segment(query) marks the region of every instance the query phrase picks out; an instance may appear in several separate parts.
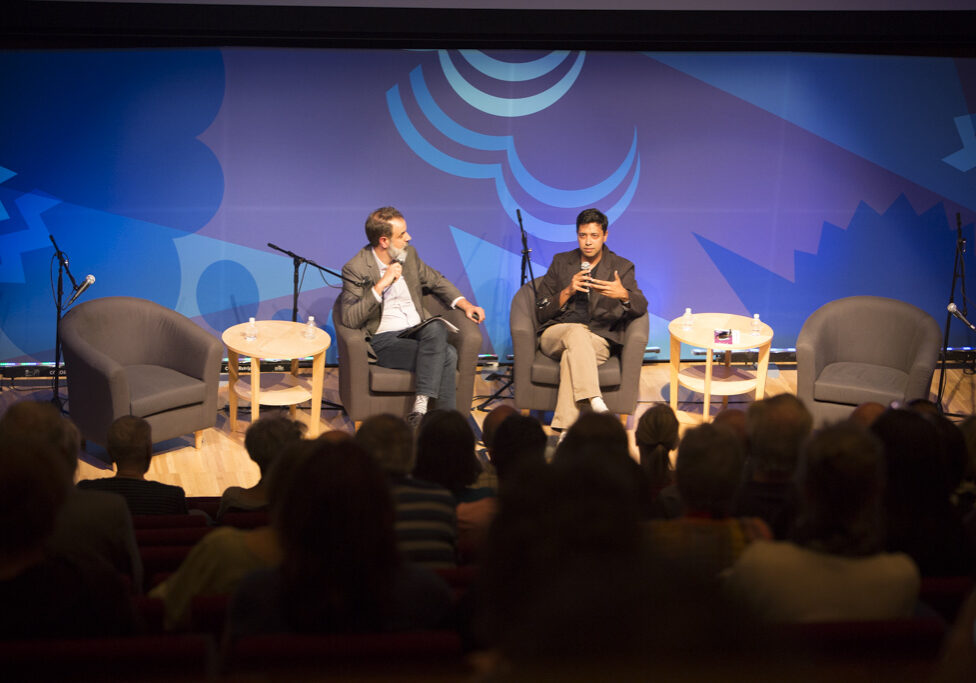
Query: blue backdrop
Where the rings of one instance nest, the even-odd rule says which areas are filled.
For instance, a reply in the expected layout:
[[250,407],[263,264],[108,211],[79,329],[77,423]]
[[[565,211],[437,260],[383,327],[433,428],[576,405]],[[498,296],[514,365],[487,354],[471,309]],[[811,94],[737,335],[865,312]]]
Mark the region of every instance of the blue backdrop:
[[[53,360],[54,308],[50,282],[54,235],[78,279],[92,272],[98,281],[82,298],[125,294],[148,298],[188,315],[215,333],[250,316],[291,318],[292,261],[265,246],[269,241],[337,270],[365,241],[362,224],[371,209],[392,203],[404,212],[417,250],[487,311],[485,352],[509,353],[508,305],[519,283],[520,241],[514,210],[521,208],[538,277],[554,253],[574,247],[575,214],[594,205],[610,216],[609,247],[634,261],[651,310],[651,342],[667,353],[667,322],[689,306],[698,311],[757,312],[775,328],[774,347],[791,347],[806,315],[827,300],[854,294],[876,294],[911,301],[943,323],[952,275],[957,211],[971,244],[976,206],[976,131],[976,59],[787,54],[298,50],[274,48],[0,52],[0,85],[5,95],[0,130],[0,362]],[[299,311],[329,325],[338,280],[310,269],[304,276]],[[970,344],[970,333],[956,324],[952,344]]]

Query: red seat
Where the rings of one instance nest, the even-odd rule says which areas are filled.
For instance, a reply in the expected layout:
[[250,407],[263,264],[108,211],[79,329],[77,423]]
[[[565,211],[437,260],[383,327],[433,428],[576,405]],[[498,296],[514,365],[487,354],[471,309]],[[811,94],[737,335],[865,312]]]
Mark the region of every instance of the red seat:
[[134,529],[174,528],[199,527],[207,526],[208,522],[207,518],[202,515],[192,514],[169,514],[165,515],[132,515]]
[[188,510],[200,510],[206,513],[212,519],[216,519],[217,512],[219,508],[220,496],[197,496],[186,498]]
[[183,545],[192,547],[202,538],[212,531],[212,527],[203,526],[162,528],[138,528],[134,531],[138,547],[157,546],[179,546]]
[[154,581],[159,575],[171,573],[177,569],[193,547],[188,545],[179,545],[177,546],[139,546],[139,552],[142,560],[145,583],[144,589],[148,590],[155,585]]
[[219,518],[219,525],[230,526],[243,529],[252,529],[263,526],[267,526],[270,522],[270,516],[267,509],[250,511],[229,511]]
[[204,679],[212,677],[215,670],[216,652],[214,639],[207,635],[157,635],[109,638],[49,639],[0,642],[0,657],[4,680],[148,680]]
[[937,612],[949,623],[955,621],[958,612],[966,598],[976,585],[972,576],[958,576],[956,577],[927,577],[922,579],[920,587],[919,599]]
[[234,672],[275,671],[285,669],[340,673],[377,673],[384,672],[401,676],[453,675],[464,676],[470,673],[463,657],[461,640],[454,631],[436,630],[413,632],[369,634],[333,634],[313,635],[281,634],[240,637],[231,647],[229,663]]

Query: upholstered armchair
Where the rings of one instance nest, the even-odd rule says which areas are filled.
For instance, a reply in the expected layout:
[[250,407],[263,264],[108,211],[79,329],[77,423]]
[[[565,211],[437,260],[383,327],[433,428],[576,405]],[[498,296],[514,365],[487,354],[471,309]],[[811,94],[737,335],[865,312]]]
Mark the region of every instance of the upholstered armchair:
[[940,327],[929,314],[913,305],[902,301],[874,296],[853,296],[832,301],[820,307],[804,323],[797,340],[797,394],[814,416],[815,425],[846,418],[857,405],[866,402],[889,403],[929,397],[930,387],[942,343]]
[[134,415],[146,419],[152,429],[153,442],[160,442],[190,433],[195,433],[195,444],[199,449],[203,430],[216,424],[218,383],[223,349],[221,342],[185,316],[151,301],[129,297],[105,297],[80,304],[66,313],[61,323],[61,337],[66,365],[70,416],[81,432],[82,438],[104,447],[109,426],[121,415]]
[[[516,406],[524,410],[553,410],[556,404],[559,381],[559,363],[538,350],[537,337],[538,324],[535,313],[534,291],[531,283],[526,283],[516,293],[511,304],[510,321],[514,358],[513,364],[514,394]],[[641,370],[645,350],[649,334],[649,320],[646,313],[628,322],[623,346],[615,351],[598,369],[600,384],[604,399],[610,411],[622,415],[633,414],[638,400]],[[536,278],[536,285],[540,284],[541,278]]]
[[[365,330],[342,325],[342,305],[340,296],[334,303],[332,318],[338,344],[339,388],[340,398],[348,416],[357,424],[373,414],[386,413],[403,416],[408,413],[415,394],[415,378],[413,373],[403,370],[381,367],[369,361]],[[455,346],[458,356],[458,371],[456,388],[456,409],[465,416],[469,415],[473,396],[477,359],[482,343],[482,335],[479,325],[467,319],[462,310],[449,308],[433,295],[426,294],[422,304],[431,315],[442,315],[459,328],[459,332],[450,334],[449,341]]]

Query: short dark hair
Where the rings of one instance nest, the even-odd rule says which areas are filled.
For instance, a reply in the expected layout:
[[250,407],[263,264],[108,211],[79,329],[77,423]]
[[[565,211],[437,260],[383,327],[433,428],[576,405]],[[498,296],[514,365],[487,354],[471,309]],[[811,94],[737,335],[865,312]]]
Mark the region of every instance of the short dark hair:
[[608,228],[608,220],[605,214],[595,208],[589,208],[579,213],[576,220],[577,231],[582,225],[593,223],[599,224],[604,232],[606,232]]
[[0,442],[12,439],[21,439],[30,443],[36,443],[44,448],[51,447],[59,457],[59,461],[64,467],[64,474],[69,483],[73,483],[81,442],[79,431],[72,421],[64,417],[50,401],[21,401],[10,406],[0,419]]
[[124,463],[140,468],[143,473],[147,472],[151,463],[152,443],[151,427],[147,421],[140,417],[129,415],[124,415],[116,419],[110,426],[107,435],[106,451],[114,464],[121,468]]
[[795,470],[800,448],[810,434],[813,422],[811,414],[802,401],[792,394],[784,393],[752,403],[746,411],[746,431],[752,463],[757,471],[784,476],[791,476]]
[[807,441],[802,450],[798,475],[802,496],[801,512],[793,538],[801,544],[826,553],[848,556],[862,556],[879,552],[883,546],[882,497],[885,486],[885,466],[882,443],[870,432],[850,423],[839,423],[820,430]]
[[741,441],[729,427],[705,423],[686,432],[679,445],[675,471],[676,485],[688,511],[707,512],[719,518],[728,516],[740,482],[745,458]]
[[371,454],[388,474],[397,475],[410,475],[416,462],[412,431],[403,419],[392,414],[384,413],[369,417],[361,423],[354,437],[355,441]]
[[500,482],[512,480],[514,472],[525,467],[541,466],[545,464],[545,454],[547,438],[540,423],[536,418],[513,413],[499,424],[494,433],[494,438],[491,454],[491,461],[494,466]]
[[391,206],[387,206],[374,210],[368,217],[365,223],[365,230],[370,246],[378,246],[380,237],[392,237],[392,225],[390,221],[397,218],[403,219],[402,212]]
[[422,420],[417,437],[416,462],[414,469],[414,477],[439,484],[456,495],[466,487],[474,484],[481,472],[481,465],[475,453],[475,437],[467,421],[458,411],[438,409],[427,412]]
[[249,426],[245,434],[244,445],[250,459],[258,465],[262,478],[266,476],[273,462],[277,458],[287,445],[302,438],[306,428],[302,423],[282,416],[259,418]]

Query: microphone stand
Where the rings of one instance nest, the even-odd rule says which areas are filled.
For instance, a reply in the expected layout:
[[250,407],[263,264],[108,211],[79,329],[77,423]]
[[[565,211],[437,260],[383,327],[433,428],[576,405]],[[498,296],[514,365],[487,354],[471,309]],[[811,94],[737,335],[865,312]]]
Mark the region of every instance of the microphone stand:
[[[520,287],[525,285],[527,281],[531,283],[533,294],[533,302],[538,299],[534,275],[533,274],[529,247],[527,243],[527,234],[524,228],[520,209],[516,209],[517,220],[519,227],[522,246],[521,257]],[[493,393],[488,396],[483,402],[476,406],[477,410],[487,411],[487,406],[496,400],[502,397],[502,393],[512,386],[514,379],[514,374],[510,365],[504,372],[494,372],[485,377],[486,381],[504,380],[503,384]]]
[[52,234],[49,236],[55,250],[55,257],[58,262],[58,276],[55,294],[56,316],[55,362],[52,383],[52,397],[51,402],[57,407],[60,412],[64,413],[64,402],[60,395],[60,381],[61,353],[62,349],[60,331],[63,308],[64,285],[63,277],[66,272],[75,292],[78,288],[78,284],[70,271],[68,259],[66,255],[58,246]]
[[[952,283],[950,291],[949,306],[953,306],[957,279],[960,283],[960,287],[962,303],[962,316],[968,317],[966,308],[968,300],[966,296],[964,254],[966,249],[966,241],[962,234],[960,213],[956,213],[957,224],[957,237],[955,251]],[[948,348],[951,323],[953,316],[947,305],[947,312],[944,330],[944,339],[942,349],[939,376],[938,391],[936,404],[942,414],[959,417],[963,416],[946,412],[942,404],[947,381],[946,372]]]
[[[304,263],[352,284],[362,287],[366,287],[369,281],[363,280],[357,281],[346,277],[341,274],[320,265],[310,259],[306,258],[268,242],[267,246],[292,258],[293,264],[293,293],[292,322],[297,322],[298,316],[299,276],[300,267]],[[328,408],[345,411],[344,406],[322,399],[322,405]]]

